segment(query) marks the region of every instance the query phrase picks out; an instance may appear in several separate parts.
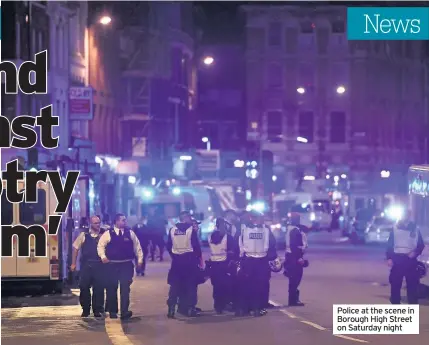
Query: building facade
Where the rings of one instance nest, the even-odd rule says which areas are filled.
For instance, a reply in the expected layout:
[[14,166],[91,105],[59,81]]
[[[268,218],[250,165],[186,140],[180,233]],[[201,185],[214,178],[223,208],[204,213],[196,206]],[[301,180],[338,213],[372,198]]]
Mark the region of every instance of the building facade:
[[349,174],[352,181],[374,181],[380,178],[380,170],[389,170],[401,177],[408,164],[422,162],[424,111],[427,86],[424,81],[425,58],[423,43],[419,41],[347,41],[346,26],[346,8],[339,6],[318,6],[310,8],[303,6],[243,6],[246,19],[246,52],[248,140],[261,140],[262,149],[272,151],[274,155],[275,169],[285,179],[286,187],[300,174],[306,175]]
[[49,105],[53,104],[53,116],[60,116],[60,126],[54,128],[53,134],[60,137],[58,150],[45,150],[38,142],[34,148],[27,150],[21,150],[12,148],[2,150],[2,169],[5,163],[15,158],[21,158],[27,168],[34,168],[43,169],[50,168],[49,164],[56,155],[67,153],[68,141],[68,129],[67,108],[64,102],[67,98],[67,75],[56,75],[57,67],[54,51],[58,43],[52,30],[59,18],[63,19],[63,26],[67,28],[68,18],[68,10],[62,5],[54,5],[45,1],[29,2],[20,1],[3,3],[2,10],[9,15],[4,16],[2,25],[8,28],[2,35],[2,61],[13,61],[18,68],[25,61],[29,60],[34,61],[36,53],[48,50],[48,93],[44,95],[25,95],[20,91],[15,95],[4,95],[4,86],[2,82],[2,114],[12,120],[15,116],[23,115],[38,116],[40,109]]
[[[194,143],[198,147],[205,148],[205,144],[201,142],[201,137],[206,137],[210,139],[212,148],[224,150],[239,150],[245,142],[246,128],[243,124],[246,123],[244,90],[245,86],[245,74],[244,53],[242,45],[211,45],[199,47],[198,58],[198,121],[200,129],[200,137],[196,136],[197,141]],[[211,63],[210,57],[214,61]]]
[[195,106],[195,80],[193,66],[192,11],[192,4],[152,2],[142,4],[139,9],[139,17],[132,24],[129,20],[123,31],[121,39],[121,51],[123,62],[124,112],[122,125],[123,133],[122,148],[125,157],[131,158],[139,162],[142,180],[149,180],[153,177],[160,178],[170,175],[172,170],[172,157],[174,152],[183,150],[190,146],[191,140],[187,126],[190,114]]

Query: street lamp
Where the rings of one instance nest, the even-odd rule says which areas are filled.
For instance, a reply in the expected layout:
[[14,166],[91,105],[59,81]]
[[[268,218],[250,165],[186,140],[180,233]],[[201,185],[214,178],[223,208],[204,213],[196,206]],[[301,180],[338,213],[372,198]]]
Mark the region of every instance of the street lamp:
[[206,150],[209,151],[211,150],[211,143],[209,139],[207,138],[209,137],[203,137],[202,140],[203,143],[206,143]]
[[102,16],[99,21],[99,23],[103,25],[107,25],[111,23],[112,20],[111,17],[106,15],[107,16]]
[[308,139],[303,137],[298,137],[296,138],[297,142],[305,143],[308,143]]
[[299,87],[298,89],[297,87],[297,92],[300,94],[304,94],[305,92],[305,88],[301,87]]
[[345,93],[346,90],[344,86],[338,86],[336,90],[336,91],[338,94],[342,94]]
[[203,63],[208,66],[213,64],[214,60],[214,58],[210,56],[208,56],[204,58]]

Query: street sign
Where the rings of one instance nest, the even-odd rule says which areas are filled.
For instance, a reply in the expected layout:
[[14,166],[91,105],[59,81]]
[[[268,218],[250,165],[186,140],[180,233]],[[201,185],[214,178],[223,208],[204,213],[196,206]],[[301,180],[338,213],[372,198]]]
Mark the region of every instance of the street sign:
[[215,172],[219,170],[220,166],[220,157],[219,150],[196,150],[197,166],[198,170],[201,172]]
[[69,120],[93,120],[93,92],[92,88],[88,87],[70,87],[69,90]]

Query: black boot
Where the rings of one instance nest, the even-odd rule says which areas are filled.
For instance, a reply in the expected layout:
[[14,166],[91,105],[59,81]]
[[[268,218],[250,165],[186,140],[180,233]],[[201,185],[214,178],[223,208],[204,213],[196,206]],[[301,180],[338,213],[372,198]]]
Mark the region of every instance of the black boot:
[[200,315],[194,307],[190,307],[192,308],[189,308],[187,317],[188,316],[189,317],[198,317]]
[[167,317],[170,319],[174,319],[175,317],[175,306],[169,306],[168,309]]
[[299,291],[298,289],[295,293],[289,292],[289,306],[304,306],[304,302],[303,304],[299,299]]

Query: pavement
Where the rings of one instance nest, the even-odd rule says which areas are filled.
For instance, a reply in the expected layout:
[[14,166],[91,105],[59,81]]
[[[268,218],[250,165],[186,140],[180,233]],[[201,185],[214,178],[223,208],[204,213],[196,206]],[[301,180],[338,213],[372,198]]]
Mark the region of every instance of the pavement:
[[354,246],[343,240],[337,232],[329,233],[324,232],[309,235],[310,248],[307,256],[311,265],[305,269],[304,279],[300,289],[305,307],[297,308],[287,307],[287,280],[281,273],[272,275],[270,297],[276,308],[270,310],[266,316],[259,318],[236,318],[232,314],[216,315],[213,310],[210,281],[199,287],[199,305],[203,310],[203,315],[195,319],[179,317],[175,320],[166,319],[166,298],[168,291],[166,280],[169,262],[149,263],[146,277],[136,277],[132,286],[131,307],[135,315],[128,321],[106,319],[80,318],[81,309],[78,305],[78,291],[72,291],[73,295],[19,298],[9,298],[8,302],[2,301],[2,311],[1,341],[3,345],[23,344],[44,345],[67,344],[76,345],[85,344],[140,345],[192,345],[196,344],[215,345],[222,344],[271,345],[289,343],[300,345],[352,345],[356,343],[386,345],[416,345],[429,340],[429,301],[422,301],[420,308],[420,335],[351,335],[337,336],[332,334],[332,304],[389,304],[388,270],[384,262],[384,248],[379,246]]

